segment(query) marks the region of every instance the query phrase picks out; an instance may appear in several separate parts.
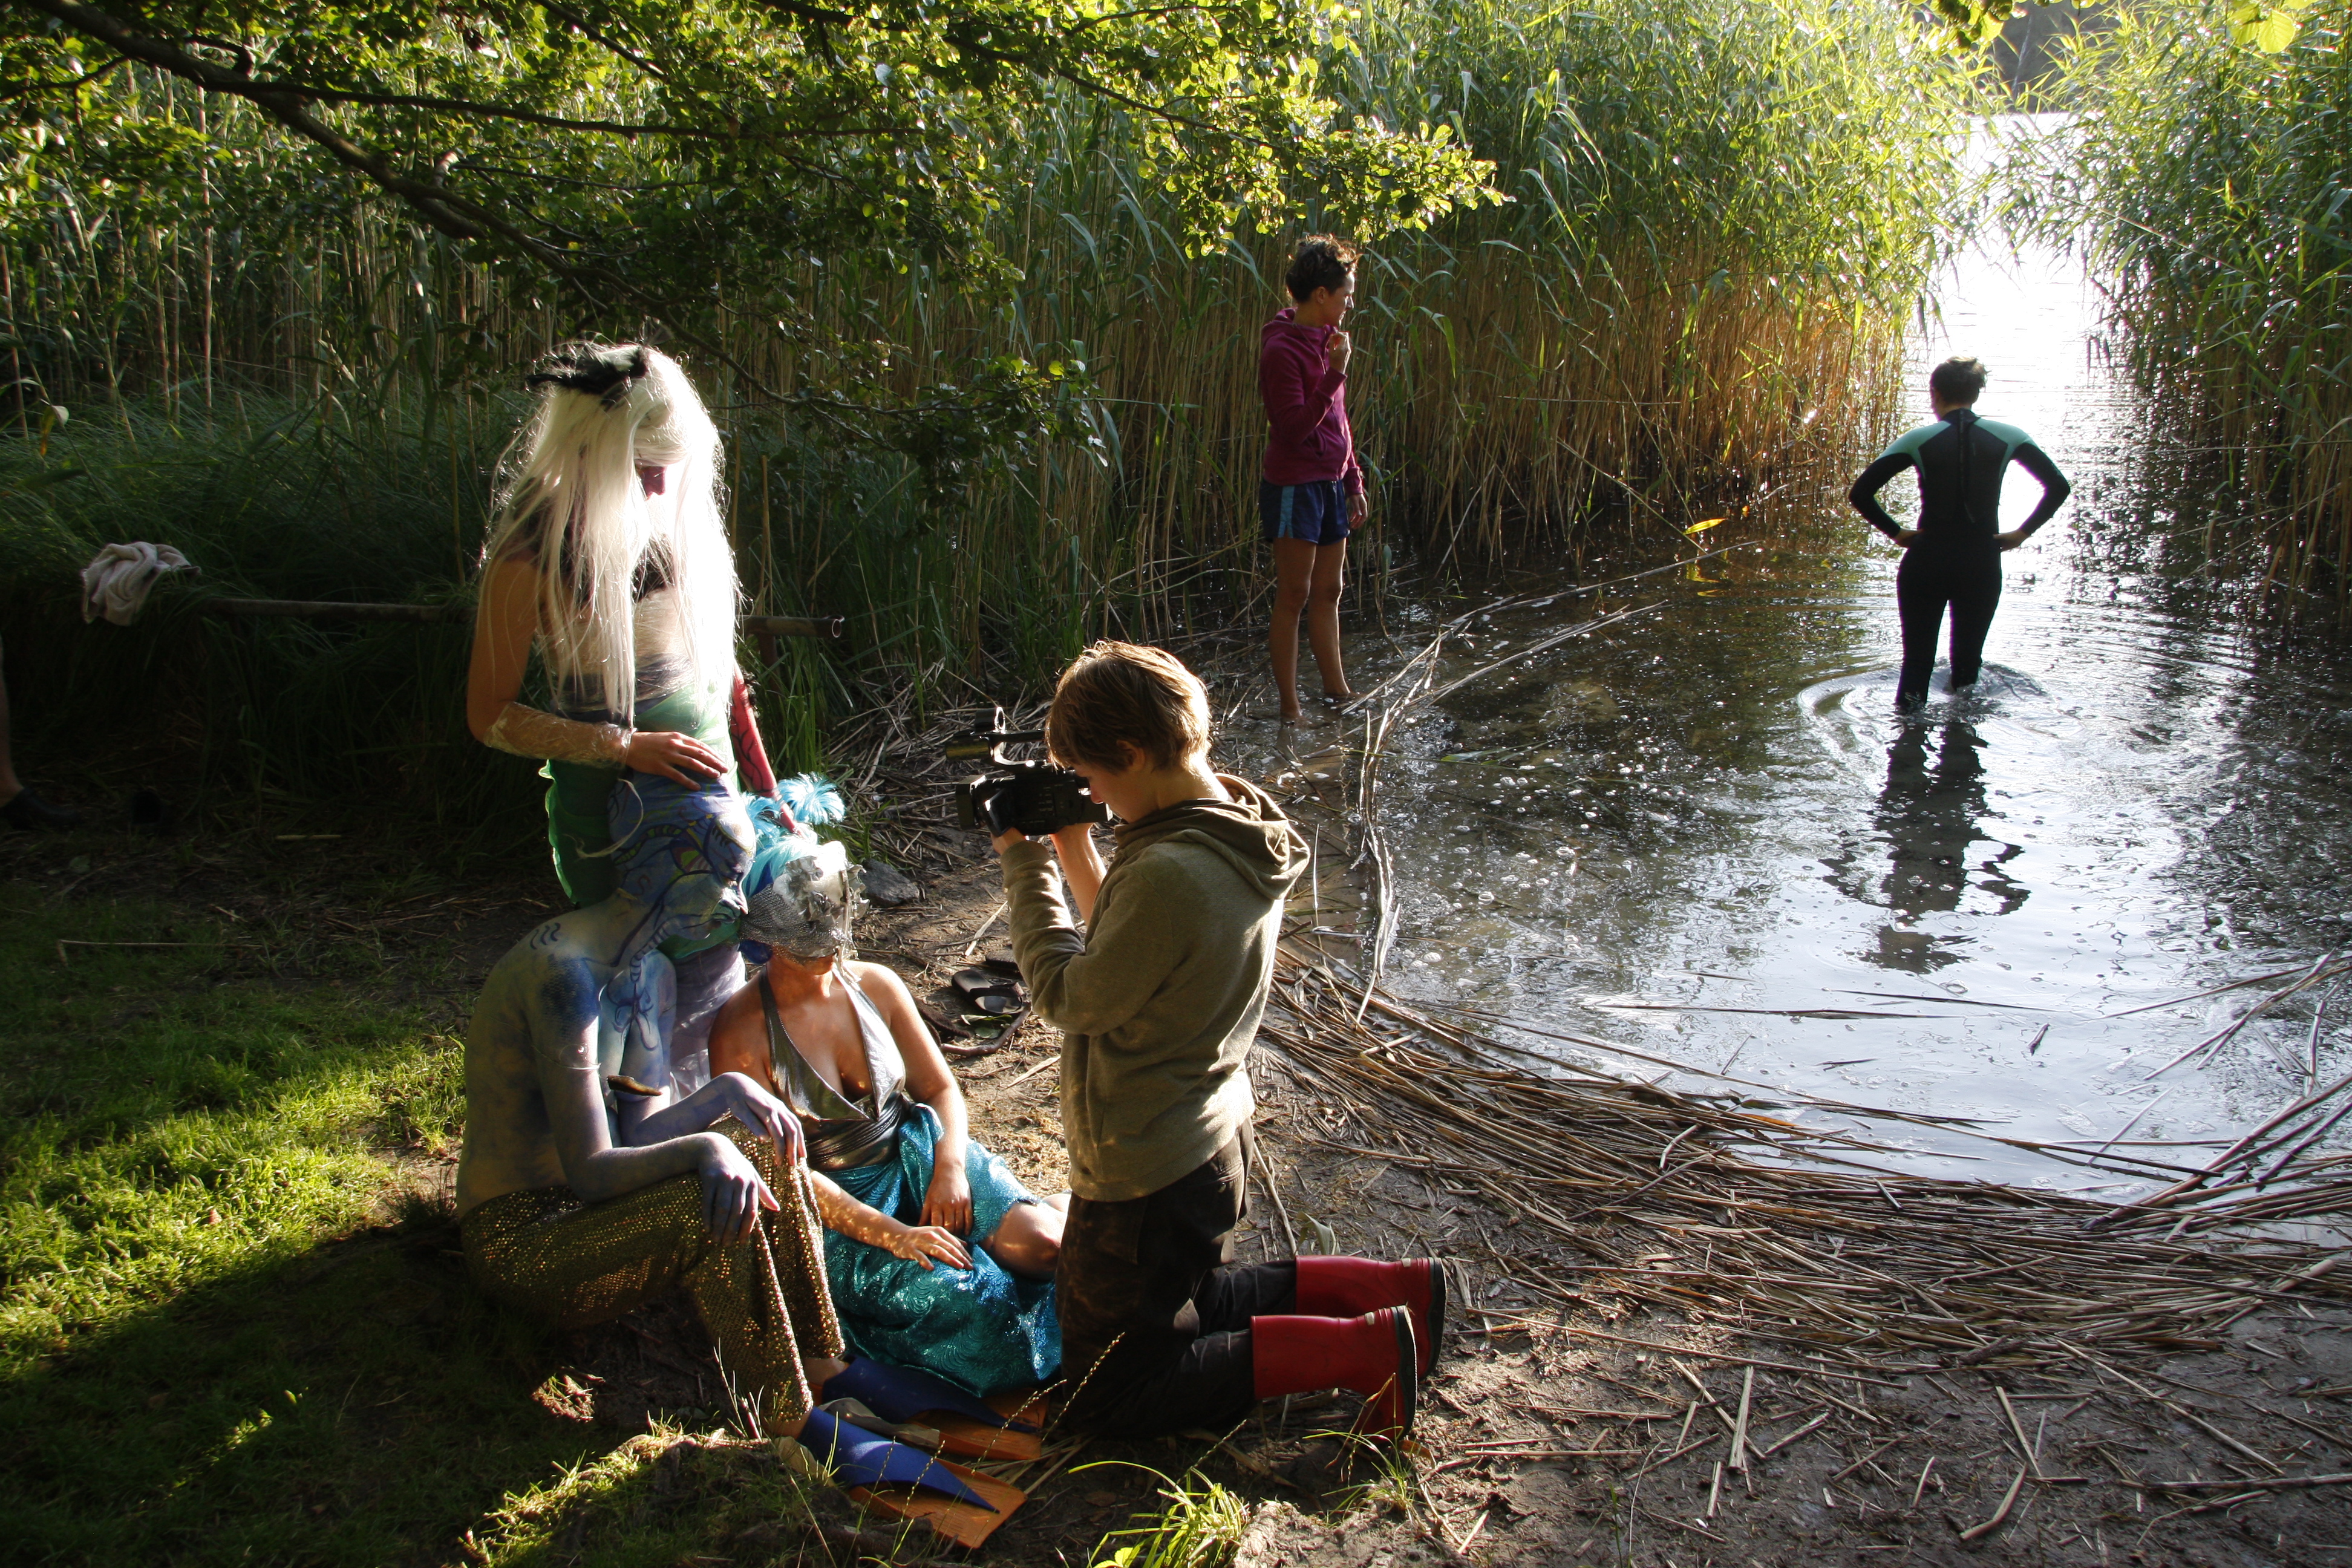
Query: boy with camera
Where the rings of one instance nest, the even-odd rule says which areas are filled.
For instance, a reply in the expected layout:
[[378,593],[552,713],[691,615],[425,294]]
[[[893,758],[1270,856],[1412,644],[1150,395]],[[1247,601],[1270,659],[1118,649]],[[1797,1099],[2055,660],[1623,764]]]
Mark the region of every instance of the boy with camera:
[[[1210,713],[1202,684],[1175,658],[1152,647],[1101,641],[1061,676],[1046,722],[1046,747],[1118,820],[1115,854],[1106,865],[1086,823],[1053,824],[1051,852],[1020,831],[1024,812],[1012,784],[982,802],[1001,857],[1016,957],[1040,1015],[1064,1030],[1061,1108],[1074,1186],[1056,1279],[1068,1419],[1090,1430],[1135,1436],[1232,1425],[1265,1397],[1344,1386],[1367,1397],[1360,1430],[1384,1438],[1407,1432],[1444,1322],[1444,1279],[1436,1263],[1302,1257],[1294,1263],[1231,1266],[1231,1235],[1246,1212],[1254,1098],[1246,1062],[1268,994],[1287,892],[1307,867],[1307,848],[1270,796],[1209,763]],[[1066,905],[1055,868],[1057,858],[1085,931]]]

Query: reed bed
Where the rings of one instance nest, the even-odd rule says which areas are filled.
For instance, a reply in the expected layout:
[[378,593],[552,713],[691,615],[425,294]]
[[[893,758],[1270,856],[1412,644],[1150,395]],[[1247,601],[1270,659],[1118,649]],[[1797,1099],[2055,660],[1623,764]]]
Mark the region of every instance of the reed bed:
[[[1445,570],[1505,552],[1565,549],[1596,513],[1678,531],[1704,497],[1769,516],[1813,468],[1842,466],[1876,421],[1901,327],[1962,187],[1949,135],[1971,100],[1970,76],[1899,11],[1820,0],[1617,0],[1519,19],[1454,0],[1385,0],[1349,20],[1323,68],[1352,114],[1443,123],[1494,161],[1507,202],[1381,242],[1365,264],[1352,406],[1383,523],[1358,557],[1371,594],[1408,555]],[[948,262],[900,271],[857,254],[782,264],[760,250],[729,276],[730,352],[800,403],[761,407],[716,369],[703,377],[730,436],[731,522],[754,611],[849,616],[848,662],[798,646],[779,650],[770,719],[793,758],[812,760],[833,727],[904,689],[922,711],[965,700],[951,675],[982,670],[1000,688],[1042,680],[1092,635],[1165,639],[1248,614],[1265,589],[1251,503],[1263,432],[1255,379],[1257,327],[1283,300],[1277,272],[1290,237],[1321,221],[1312,208],[1239,214],[1234,242],[1203,257],[1178,244],[1119,113],[1045,93],[1018,144],[1001,149],[1002,201],[992,242],[1011,268],[982,289]],[[375,598],[462,595],[489,459],[511,425],[513,373],[560,333],[637,324],[579,320],[548,291],[504,280],[319,173],[252,119],[132,68],[91,89],[93,105],[210,138],[224,154],[189,181],[58,185],[0,225],[0,300],[16,399],[0,416],[16,436],[0,513],[21,530],[175,542],[215,573],[271,577],[249,537],[215,510],[77,504],[63,468],[136,467],[153,447],[237,463],[246,433],[289,418],[353,434],[352,481],[397,458],[452,521],[453,548],[400,585],[365,577]],[[837,428],[841,399],[921,397],[1006,355],[1064,368],[1066,433],[941,470]],[[248,702],[242,779],[314,794],[329,785],[266,702]],[[0,565],[0,594],[26,628],[69,637],[54,550]],[[393,727],[449,739],[448,723],[421,689]],[[80,718],[106,725],[116,687],[72,688]],[[319,528],[378,528],[363,506],[318,509]],[[22,709],[36,744],[67,739],[38,698]],[[780,312],[806,326],[796,348],[769,329]]]
[[2274,610],[2352,616],[2352,226],[2342,195],[2352,172],[2341,127],[2352,110],[2352,73],[2346,68],[2347,0],[2323,0],[2307,12],[2294,45],[2273,56],[2232,40],[2221,11],[2165,0],[2080,47],[2072,77],[2087,111],[2042,143],[2026,208],[2052,233],[2081,239],[2105,283],[2130,368],[2251,505],[2206,523],[2201,547],[2207,560],[2243,546],[2255,563],[2248,576]]
[[[1472,1015],[1414,1005],[1362,985],[1318,955],[1294,950],[1277,982],[1275,1014],[1265,1031],[1318,1113],[1310,1142],[1419,1172],[1433,1188],[1474,1198],[1514,1221],[1507,1277],[1555,1301],[1615,1296],[1882,1373],[2045,1361],[2057,1341],[2113,1353],[2211,1348],[2228,1324],[2279,1300],[2352,1300],[2352,1279],[2331,1277],[2340,1249],[2255,1232],[2245,1210],[2207,1208],[2204,1233],[2186,1246],[2144,1226],[2115,1227],[2116,1205],[2000,1185],[1907,1175],[1870,1163],[1885,1148],[1853,1133],[1808,1131],[1741,1104],[1739,1092],[1681,1094],[1565,1062],[1547,1064]],[[2343,1213],[2352,1187],[2334,1185],[2326,1213]]]

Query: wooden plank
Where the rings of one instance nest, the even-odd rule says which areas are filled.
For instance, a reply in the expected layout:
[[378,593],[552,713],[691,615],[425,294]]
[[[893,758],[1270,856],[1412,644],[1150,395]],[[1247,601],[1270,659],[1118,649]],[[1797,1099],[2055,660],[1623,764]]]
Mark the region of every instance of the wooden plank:
[[[460,624],[472,620],[474,606],[462,603],[426,605],[215,598],[203,602],[205,613],[227,617],[290,618],[311,620],[347,620],[421,624]],[[844,635],[845,620],[840,616],[817,618],[768,616],[746,616],[739,618],[742,630],[762,637],[803,637],[837,640]]]

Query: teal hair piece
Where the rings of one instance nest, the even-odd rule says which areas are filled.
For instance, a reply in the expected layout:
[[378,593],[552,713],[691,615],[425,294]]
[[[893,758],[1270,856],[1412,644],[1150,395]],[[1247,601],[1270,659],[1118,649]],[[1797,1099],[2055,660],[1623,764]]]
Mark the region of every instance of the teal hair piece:
[[779,781],[775,797],[756,798],[749,805],[758,844],[741,884],[747,910],[739,931],[752,962],[766,962],[770,950],[780,946],[802,958],[848,954],[860,884],[843,845],[819,837],[813,825],[839,821],[844,807],[838,792],[820,775],[805,774]]

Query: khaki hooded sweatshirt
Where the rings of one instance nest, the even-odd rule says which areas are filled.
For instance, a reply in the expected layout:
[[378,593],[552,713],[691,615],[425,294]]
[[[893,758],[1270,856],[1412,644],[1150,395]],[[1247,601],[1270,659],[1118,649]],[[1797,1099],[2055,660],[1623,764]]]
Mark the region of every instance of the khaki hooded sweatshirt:
[[1050,847],[1028,841],[1007,847],[1002,860],[1015,954],[1040,1016],[1063,1030],[1061,1109],[1075,1193],[1092,1201],[1125,1201],[1157,1192],[1203,1163],[1246,1123],[1255,1104],[1246,1062],[1268,994],[1286,897],[1307,865],[1308,848],[1270,797],[1244,780],[1219,775],[1232,800],[1183,802],[1116,830],[1116,847],[1085,937],[1071,919]]

